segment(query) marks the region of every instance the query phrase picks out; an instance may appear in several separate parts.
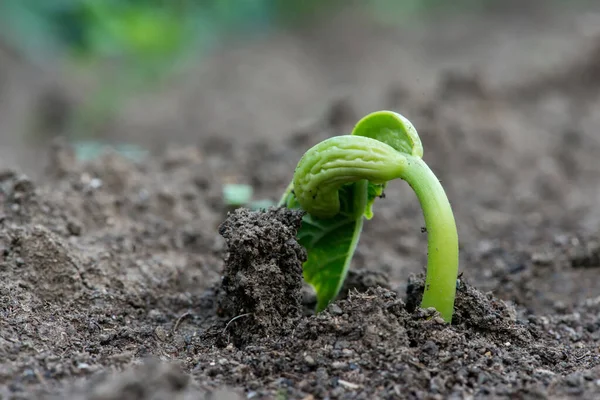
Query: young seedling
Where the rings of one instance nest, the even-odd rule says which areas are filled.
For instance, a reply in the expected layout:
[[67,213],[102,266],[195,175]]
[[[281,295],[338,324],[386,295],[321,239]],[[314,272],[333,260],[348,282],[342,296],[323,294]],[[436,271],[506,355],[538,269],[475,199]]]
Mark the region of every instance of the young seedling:
[[444,190],[436,176],[422,159],[423,148],[416,130],[410,122],[400,114],[389,111],[380,111],[368,115],[358,122],[351,135],[338,136],[327,139],[308,150],[298,163],[293,179],[280,201],[280,206],[303,209],[307,212],[297,238],[307,251],[308,258],[303,267],[305,280],[315,288],[317,295],[317,311],[323,310],[338,294],[344,281],[362,229],[364,219],[372,219],[372,207],[376,198],[381,196],[387,183],[398,178],[406,181],[414,190],[423,210],[428,238],[428,257],[426,281],[421,307],[434,307],[448,323],[452,320],[458,270],[458,235],[452,210]]

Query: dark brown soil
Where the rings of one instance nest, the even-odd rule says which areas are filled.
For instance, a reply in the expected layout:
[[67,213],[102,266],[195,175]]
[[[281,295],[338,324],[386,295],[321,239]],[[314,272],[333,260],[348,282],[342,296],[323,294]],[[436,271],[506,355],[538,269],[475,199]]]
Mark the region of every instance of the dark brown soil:
[[228,254],[222,280],[218,288],[217,315],[231,318],[224,329],[226,334],[231,335],[236,346],[245,344],[257,337],[277,337],[289,335],[303,314],[302,303],[302,264],[306,259],[306,251],[295,240],[303,216],[303,212],[272,208],[267,211],[250,212],[244,209],[236,210],[219,228],[219,233],[225,238],[228,248]]
[[[475,23],[433,21],[426,30],[406,30],[401,51],[397,47],[399,33],[356,25],[351,34],[339,20],[265,44],[252,44],[251,51],[216,54],[213,67],[218,80],[202,74],[203,87],[170,100],[183,115],[166,113],[168,93],[142,104],[143,119],[131,108],[109,136],[124,135],[158,151],[138,162],[111,152],[87,163],[77,161],[73,149],[58,140],[39,154],[12,152],[18,139],[1,137],[0,182],[0,398],[13,399],[468,399],[600,399],[600,169],[598,37],[570,32],[590,15],[561,12],[524,20],[519,16],[483,19]],[[347,131],[364,112],[385,108],[398,110],[413,121],[424,143],[425,159],[442,181],[455,211],[461,243],[461,274],[453,323],[445,325],[433,310],[419,309],[427,238],[419,205],[406,183],[392,183],[376,205],[374,219],[367,222],[341,299],[316,316],[309,312],[315,296],[301,281],[301,263],[306,253],[294,240],[301,215],[287,210],[229,211],[221,195],[225,182],[252,183],[257,197],[278,200],[304,150],[321,139]],[[19,103],[0,103],[0,127],[16,128],[7,122]],[[542,60],[536,50],[550,42],[554,61]],[[350,85],[348,95],[330,95],[339,82]],[[240,112],[220,114],[222,101]],[[35,169],[41,159],[50,160],[46,170]],[[244,79],[233,72],[244,60]],[[188,137],[181,146],[164,143]],[[218,92],[207,90],[218,81]]]

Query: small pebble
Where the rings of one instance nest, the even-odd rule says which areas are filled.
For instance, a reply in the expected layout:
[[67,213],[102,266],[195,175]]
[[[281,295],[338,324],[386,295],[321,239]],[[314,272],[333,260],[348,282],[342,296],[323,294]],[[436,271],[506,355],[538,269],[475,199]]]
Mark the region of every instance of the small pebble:
[[346,362],[334,361],[331,365],[333,369],[344,369],[347,367],[347,363]]
[[97,189],[101,187],[102,187],[103,183],[102,180],[95,178],[94,178],[90,181],[89,186],[92,189]]
[[87,370],[91,367],[90,366],[88,363],[82,362],[84,363],[79,363],[77,366],[78,369],[83,370]]
[[155,328],[154,333],[158,340],[159,339],[161,341],[166,341],[168,336],[166,329],[161,326],[159,326]]
[[80,224],[74,221],[71,221],[67,223],[67,228],[69,232],[72,236],[80,236],[82,232],[82,228]]
[[360,386],[354,383],[339,379],[338,382],[341,385],[346,388],[351,390],[355,390],[359,388]]
[[336,304],[331,304],[329,307],[329,311],[332,315],[339,316],[343,314],[343,312],[341,308]]
[[543,377],[551,377],[555,375],[555,373],[549,370],[541,368],[538,368],[534,370],[534,376]]
[[316,365],[316,363],[313,357],[309,355],[307,355],[304,357],[304,361],[305,361],[307,365],[312,366]]

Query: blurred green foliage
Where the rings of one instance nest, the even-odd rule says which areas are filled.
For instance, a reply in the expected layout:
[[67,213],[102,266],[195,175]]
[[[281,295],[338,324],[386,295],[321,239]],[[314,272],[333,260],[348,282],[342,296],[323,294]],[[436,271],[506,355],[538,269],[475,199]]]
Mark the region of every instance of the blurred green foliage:
[[[342,0],[305,0],[301,1],[279,0],[0,0],[0,36],[30,59],[42,65],[53,59],[63,64],[90,69],[103,83],[86,100],[87,104],[80,104],[73,123],[76,137],[111,118],[124,100],[133,93],[154,88],[187,58],[199,58],[217,44],[221,37],[234,34],[259,33],[279,26],[307,20]],[[111,66],[107,71],[100,68],[108,61]],[[108,74],[109,79],[102,78],[102,74]]]
[[[392,24],[410,23],[416,14],[484,9],[490,5],[502,3],[502,0],[235,0],[0,0],[0,38],[19,50],[25,56],[41,65],[47,64],[49,60],[57,60],[63,68],[65,64],[89,70],[101,83],[97,90],[89,94],[85,104],[79,105],[75,118],[75,131],[88,131],[90,126],[97,126],[111,117],[130,94],[154,88],[187,58],[200,58],[213,48],[223,37],[238,34],[259,34],[277,27],[302,24],[312,19],[351,5],[358,6],[381,22]],[[545,0],[562,4],[566,0]],[[107,62],[110,68],[102,70]]]
[[[44,59],[50,56],[67,56],[76,61],[94,61],[105,58],[134,63],[147,69],[156,65],[159,71],[164,71],[181,57],[202,55],[222,37],[234,33],[261,32],[278,26],[304,22],[322,13],[350,5],[360,6],[367,11],[394,23],[404,23],[416,14],[439,11],[446,13],[454,11],[481,10],[491,5],[502,4],[501,0],[255,0],[0,0],[0,34],[32,58]],[[565,3],[565,0],[545,0],[557,4]],[[536,0],[523,0],[524,5]],[[569,4],[582,2],[573,0]]]
[[261,30],[307,17],[340,1],[332,0],[309,0],[299,1],[277,0],[203,0],[199,1],[185,0],[3,0],[0,4],[0,19],[1,33],[33,56],[61,52],[80,58],[109,57],[129,57],[146,60],[155,60],[177,55],[186,50],[211,44],[223,34],[250,29]]

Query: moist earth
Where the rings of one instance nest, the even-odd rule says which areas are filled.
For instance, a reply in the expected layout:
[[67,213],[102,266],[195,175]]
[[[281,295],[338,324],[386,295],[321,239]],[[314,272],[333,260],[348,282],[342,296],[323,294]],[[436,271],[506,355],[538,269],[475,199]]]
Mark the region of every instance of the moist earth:
[[[553,399],[595,399],[600,397],[600,236],[600,173],[597,111],[599,98],[597,46],[591,51],[564,64],[558,74],[535,74],[535,79],[524,78],[512,87],[494,84],[485,74],[452,70],[439,73],[431,91],[412,90],[410,84],[385,82],[358,99],[349,95],[323,105],[317,117],[302,126],[289,126],[276,137],[240,137],[241,133],[203,135],[196,146],[171,146],[138,160],[110,151],[84,163],[65,142],[58,140],[50,147],[45,172],[32,179],[16,168],[0,169],[0,397],[10,399],[396,399],[486,399],[490,398]],[[453,324],[445,324],[433,309],[419,309],[428,234],[415,196],[403,182],[390,184],[375,206],[373,220],[367,221],[346,283],[339,299],[314,316],[314,294],[303,284],[301,264],[307,255],[294,239],[302,214],[285,209],[231,210],[222,199],[223,185],[233,182],[252,184],[257,199],[277,200],[287,185],[297,161],[308,147],[329,136],[348,132],[358,118],[361,98],[370,98],[370,107],[395,109],[410,117],[424,142],[425,160],[438,175],[453,204],[461,242],[461,262]]]
[[219,233],[225,238],[228,249],[222,280],[218,289],[217,315],[231,317],[225,328],[233,338],[236,345],[248,342],[254,337],[276,337],[288,335],[293,329],[303,314],[302,301],[302,264],[307,258],[305,249],[295,240],[304,213],[283,208],[278,209],[272,208],[265,212],[250,212],[245,209],[236,210],[219,228]]
[[444,323],[434,310],[417,308],[423,288],[422,272],[406,278],[406,293],[385,288],[385,271],[366,272],[358,267],[340,299],[316,316],[302,312],[311,298],[303,295],[301,263],[307,255],[294,239],[302,218],[301,212],[274,208],[254,212],[242,208],[229,213],[216,199],[211,163],[196,149],[178,150],[138,164],[113,153],[85,165],[68,158],[69,147],[55,146],[52,159],[64,161],[50,167],[48,180],[40,187],[15,171],[3,171],[0,182],[3,209],[0,236],[2,279],[1,365],[2,395],[8,398],[139,399],[180,398],[533,398],[558,397],[593,398],[600,393],[598,343],[600,332],[600,299],[591,297],[582,302],[554,303],[537,314],[528,309],[527,285],[511,286],[509,276],[527,277],[532,285],[547,285],[547,270],[572,274],[598,267],[598,242],[596,236],[576,237],[565,234],[560,246],[540,247],[525,254],[488,245],[478,253],[469,253],[470,264],[487,263],[498,269],[492,278],[505,301],[470,284],[469,272],[459,278],[455,314],[451,325]]

